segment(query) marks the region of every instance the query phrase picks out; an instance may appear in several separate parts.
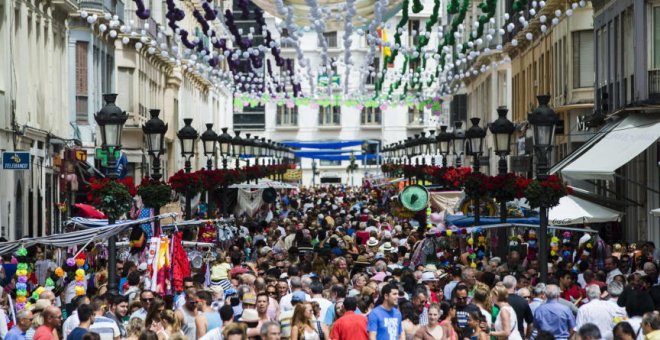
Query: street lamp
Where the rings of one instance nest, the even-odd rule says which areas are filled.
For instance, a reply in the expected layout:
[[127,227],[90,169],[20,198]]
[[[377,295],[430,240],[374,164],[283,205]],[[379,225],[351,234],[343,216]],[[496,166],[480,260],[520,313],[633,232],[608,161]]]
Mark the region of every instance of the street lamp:
[[211,122],[206,124],[207,129],[204,131],[200,137],[203,143],[204,154],[207,158],[207,170],[211,170],[213,166],[213,158],[216,153],[217,133],[212,129],[213,125]]
[[243,143],[244,149],[246,156],[246,162],[247,162],[246,166],[249,166],[249,159],[253,154],[253,143],[251,137],[250,139],[251,134],[250,133],[246,133],[246,138],[243,139]]
[[427,145],[426,149],[426,153],[430,155],[431,157],[431,165],[435,167],[436,161],[435,157],[437,150],[437,146],[436,141],[435,130],[430,130],[426,141]]
[[452,141],[453,137],[452,133],[447,132],[448,126],[442,125],[438,134],[436,138],[437,144],[437,148],[442,156],[442,165],[445,169],[447,166],[447,159],[449,154]]
[[[186,173],[190,173],[191,169],[191,159],[195,153],[196,141],[198,137],[198,132],[191,126],[192,118],[184,118],[184,126],[178,131],[177,136],[179,138],[181,145],[181,154],[185,160],[184,168]],[[190,195],[186,192],[186,197],[185,216],[186,220],[191,220],[191,199]]]
[[465,144],[465,131],[462,126],[464,122],[460,121],[454,122],[453,140],[452,138],[453,148],[454,152],[456,156],[455,164],[458,169],[462,164],[462,156],[464,152]]
[[235,166],[237,170],[240,168],[240,159],[241,155],[245,154],[245,149],[243,140],[240,136],[240,131],[235,131],[235,135],[233,139],[232,140],[232,153],[235,158],[236,158],[235,162]]
[[498,174],[503,175],[507,173],[507,167],[506,156],[510,154],[511,144],[511,138],[515,128],[514,124],[509,120],[507,118],[508,109],[504,106],[497,107],[498,118],[494,122],[490,124],[489,129],[493,135],[494,141],[495,152],[500,158],[498,164]]
[[[142,129],[147,141],[148,154],[152,156],[152,170],[151,179],[158,181],[161,179],[162,175],[160,172],[160,157],[164,152],[164,136],[168,129],[168,125],[166,124],[158,117],[160,110],[156,109],[152,109],[149,111],[152,118],[143,125]],[[160,220],[156,219],[154,222],[156,231],[160,229]],[[153,207],[155,216],[160,215],[160,207]]]
[[219,135],[217,139],[219,145],[220,153],[222,160],[222,164],[223,170],[227,170],[227,159],[231,154],[232,149],[233,145],[233,140],[231,136],[227,132],[229,128],[223,127],[222,130],[222,134]]
[[[123,126],[128,118],[128,114],[115,105],[117,94],[104,94],[103,98],[106,104],[95,116],[96,123],[99,125],[102,137],[102,149],[108,153],[108,168],[110,169],[109,178],[115,180],[118,176],[116,162],[114,155],[115,151],[120,150]],[[108,240],[108,289],[110,293],[118,293],[118,285],[116,273],[116,236],[111,236]],[[108,225],[113,225],[115,222],[113,218],[109,218]]]
[[148,154],[153,157],[153,161],[151,178],[155,180],[160,180],[162,176],[160,172],[160,158],[164,152],[164,136],[168,129],[168,125],[163,122],[159,117],[160,110],[156,109],[151,109],[150,111],[151,119],[144,124],[142,128],[146,138],[148,150]]
[[[536,97],[540,105],[528,116],[528,122],[533,126],[533,134],[534,148],[536,152],[536,176],[538,180],[542,180],[546,179],[549,165],[549,160],[553,145],[555,129],[560,117],[548,105],[550,99],[550,95],[540,95]],[[548,207],[541,205],[540,210],[539,260],[540,270],[540,276],[541,282],[547,282],[548,258],[548,244],[547,239],[548,217]]]
[[[464,133],[467,141],[468,152],[473,158],[473,170],[476,174],[480,172],[480,157],[482,153],[483,141],[486,135],[486,131],[478,125],[481,119],[473,116],[470,120],[473,125]],[[479,226],[480,220],[480,198],[475,196],[474,213],[474,224]]]

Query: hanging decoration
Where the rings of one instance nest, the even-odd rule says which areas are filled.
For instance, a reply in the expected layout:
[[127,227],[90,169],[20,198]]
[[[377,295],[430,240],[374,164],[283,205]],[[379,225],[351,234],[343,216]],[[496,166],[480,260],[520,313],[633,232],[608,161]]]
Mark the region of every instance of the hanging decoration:
[[28,282],[29,270],[27,261],[28,261],[27,254],[28,256],[28,252],[25,247],[21,246],[15,253],[18,261],[16,272],[17,279],[16,288],[16,309],[20,311],[26,307],[28,294]]
[[76,296],[86,295],[86,288],[87,284],[85,275],[86,275],[84,268],[86,260],[86,254],[83,252],[81,252],[75,256],[74,262],[77,267],[75,271],[75,285],[74,289]]

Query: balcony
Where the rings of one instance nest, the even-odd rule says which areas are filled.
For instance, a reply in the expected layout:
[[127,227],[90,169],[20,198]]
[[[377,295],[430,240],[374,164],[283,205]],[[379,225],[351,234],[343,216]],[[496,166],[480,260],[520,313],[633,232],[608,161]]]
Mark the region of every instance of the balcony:
[[[102,14],[108,12],[117,14],[121,22],[124,22],[124,5],[123,1],[119,0],[81,0],[79,3],[79,7],[81,10],[83,9],[93,13],[97,12]],[[65,0],[59,0],[62,1],[67,1]]]
[[78,5],[76,1],[74,0],[53,0],[52,2],[53,6],[58,7],[64,11],[65,12],[76,12],[78,9]]
[[648,97],[649,101],[654,102],[660,102],[660,70],[648,70]]

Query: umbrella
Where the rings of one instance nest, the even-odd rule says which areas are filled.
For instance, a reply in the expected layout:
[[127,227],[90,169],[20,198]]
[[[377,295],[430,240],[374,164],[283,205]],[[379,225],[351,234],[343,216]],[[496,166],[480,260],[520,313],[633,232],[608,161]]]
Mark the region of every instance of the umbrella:
[[107,219],[106,215],[98,210],[94,207],[90,205],[86,204],[78,203],[73,206],[79,209],[79,215],[82,217],[100,219]]

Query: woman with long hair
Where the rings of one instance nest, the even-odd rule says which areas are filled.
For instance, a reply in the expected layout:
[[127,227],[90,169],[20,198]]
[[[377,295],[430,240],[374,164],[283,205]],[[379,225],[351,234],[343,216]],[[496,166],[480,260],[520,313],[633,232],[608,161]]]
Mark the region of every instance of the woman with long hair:
[[497,284],[491,291],[491,301],[500,309],[494,324],[494,331],[491,331],[490,335],[501,339],[522,340],[522,336],[518,330],[517,320],[517,316],[514,309],[508,304],[508,290],[502,285]]
[[157,334],[160,340],[169,340],[173,336],[181,333],[180,322],[172,310],[163,310],[159,315],[159,322],[152,325],[152,330],[156,331]]
[[485,283],[477,282],[475,286],[474,294],[472,302],[480,309],[481,313],[485,318],[489,329],[490,329],[492,322],[492,317],[491,313],[492,309],[492,303],[490,297],[490,289]]
[[314,319],[312,304],[304,302],[306,303],[300,303],[296,305],[293,316],[291,320],[291,340],[320,340],[320,335],[312,321]]
[[136,317],[131,319],[126,326],[127,336],[126,340],[138,340],[138,339],[140,335],[144,330],[144,320],[141,319]]
[[145,319],[145,329],[151,329],[155,321],[160,321],[160,314],[165,308],[165,304],[163,300],[159,298],[155,298],[151,303],[147,312],[147,315]]
[[314,318],[313,323],[317,330],[319,334],[323,333],[323,339],[329,339],[329,330],[327,325],[323,322],[321,322],[321,308],[320,304],[316,301],[312,301],[311,303],[313,311]]
[[489,335],[481,329],[480,325],[482,322],[486,322],[486,317],[482,313],[475,310],[471,310],[468,314],[468,324],[474,331],[470,339],[481,340],[486,340],[490,339]]
[[419,327],[419,318],[412,303],[408,300],[399,303],[399,311],[401,312],[402,322],[402,327],[405,334],[405,338],[408,340],[412,340]]
[[445,339],[449,339],[445,333],[442,326],[440,324],[440,315],[441,311],[440,306],[436,303],[432,303],[428,308],[428,324],[424,326],[419,327],[417,331],[414,336],[414,340],[426,340]]
[[447,301],[442,301],[439,306],[440,310],[440,323],[439,323],[443,330],[444,338],[450,340],[457,340],[458,336],[456,330],[458,327],[456,317],[456,308],[452,303]]

